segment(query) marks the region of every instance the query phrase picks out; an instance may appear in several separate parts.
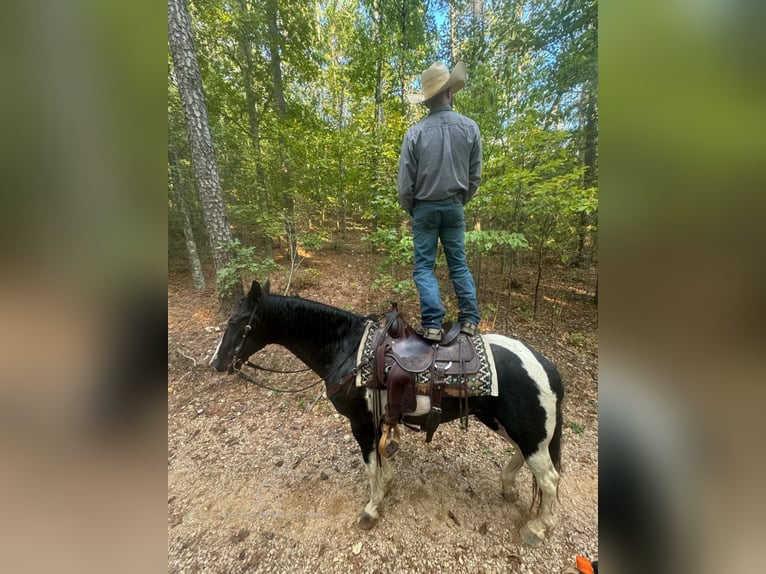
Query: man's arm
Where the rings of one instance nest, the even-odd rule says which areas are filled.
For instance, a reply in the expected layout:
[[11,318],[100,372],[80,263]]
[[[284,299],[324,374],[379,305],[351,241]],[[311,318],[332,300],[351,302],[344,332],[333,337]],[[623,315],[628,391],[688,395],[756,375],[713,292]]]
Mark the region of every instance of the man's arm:
[[412,215],[414,200],[414,188],[417,175],[417,163],[412,150],[412,141],[409,136],[409,131],[405,136],[400,153],[400,157],[398,177],[398,194],[400,206],[408,213]]
[[474,196],[481,181],[482,153],[482,149],[481,138],[478,126],[475,127],[475,141],[471,148],[469,162],[469,184],[464,203],[468,203]]

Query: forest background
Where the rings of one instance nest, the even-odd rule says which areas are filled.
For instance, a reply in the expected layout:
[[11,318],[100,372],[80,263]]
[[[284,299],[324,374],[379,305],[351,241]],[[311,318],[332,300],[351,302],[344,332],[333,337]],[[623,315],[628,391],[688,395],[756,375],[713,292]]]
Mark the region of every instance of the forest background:
[[[467,206],[467,252],[482,300],[483,278],[490,271],[509,290],[519,284],[514,274],[519,265],[533,265],[537,271],[529,312],[537,314],[540,282],[546,263],[579,267],[596,264],[598,144],[597,97],[597,4],[591,0],[473,1],[361,0],[300,1],[265,0],[214,0],[188,3],[194,45],[179,46],[171,17],[168,91],[169,261],[191,270],[196,286],[204,287],[204,268],[212,266],[224,311],[242,295],[240,278],[284,273],[287,293],[295,280],[312,281],[300,264],[311,251],[338,240],[359,240],[380,256],[374,286],[405,300],[416,293],[411,277],[411,235],[405,224],[408,217],[398,206],[396,184],[399,150],[405,130],[426,113],[424,106],[408,102],[407,95],[418,88],[419,73],[439,59],[450,67],[463,60],[469,73],[468,85],[455,98],[455,110],[474,119],[481,129],[484,149],[483,182],[475,199]],[[208,171],[196,171],[186,129],[207,119],[211,141],[202,160]],[[197,61],[204,98],[183,97],[194,56]]]

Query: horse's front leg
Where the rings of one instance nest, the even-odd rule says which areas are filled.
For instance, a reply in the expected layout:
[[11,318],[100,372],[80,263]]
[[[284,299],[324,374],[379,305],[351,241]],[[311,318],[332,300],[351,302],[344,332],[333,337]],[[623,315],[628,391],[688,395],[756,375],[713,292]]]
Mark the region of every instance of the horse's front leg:
[[364,417],[364,420],[351,420],[352,431],[360,447],[370,481],[370,499],[360,515],[359,522],[359,527],[366,530],[371,529],[376,523],[379,517],[379,506],[390,487],[393,480],[393,471],[387,459],[381,457],[381,465],[378,464],[378,458],[375,446],[375,428],[371,417]]
[[366,530],[370,529],[376,524],[379,517],[378,508],[384,497],[390,488],[393,478],[393,473],[388,459],[381,457],[379,466],[376,449],[372,449],[366,456],[367,460],[366,466],[370,482],[370,499],[360,516],[359,523],[359,527]]

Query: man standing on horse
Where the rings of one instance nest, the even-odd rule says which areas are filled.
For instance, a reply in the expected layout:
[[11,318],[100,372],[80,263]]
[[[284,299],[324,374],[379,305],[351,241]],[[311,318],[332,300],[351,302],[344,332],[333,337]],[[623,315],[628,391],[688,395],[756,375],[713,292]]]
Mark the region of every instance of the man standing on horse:
[[421,312],[421,333],[426,339],[437,341],[441,339],[441,326],[446,310],[441,300],[438,282],[434,272],[438,241],[442,243],[459,308],[458,319],[464,333],[473,336],[481,319],[477,301],[474,281],[466,262],[464,205],[475,195],[481,179],[482,147],[478,125],[472,120],[452,110],[453,97],[466,83],[465,65],[461,62],[455,65],[451,73],[443,63],[437,62],[421,74],[422,93],[409,96],[411,102],[424,102],[430,114],[409,129],[405,135],[401,149],[398,180],[398,193],[400,206],[411,215],[414,247],[414,266],[413,277],[419,292]]

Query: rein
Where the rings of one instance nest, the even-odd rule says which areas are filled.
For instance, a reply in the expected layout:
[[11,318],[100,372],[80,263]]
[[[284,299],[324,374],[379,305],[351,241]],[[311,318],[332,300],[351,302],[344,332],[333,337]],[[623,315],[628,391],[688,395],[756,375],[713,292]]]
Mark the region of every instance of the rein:
[[247,360],[243,364],[248,366],[254,369],[263,371],[267,372],[283,374],[294,374],[304,372],[312,370],[308,367],[302,369],[292,370],[283,370],[273,369],[259,365]]
[[[297,393],[305,391],[318,385],[324,382],[329,382],[328,379],[336,374],[340,367],[357,349],[352,347],[350,351],[330,374],[304,387],[297,389],[283,389],[269,386],[258,381],[242,371],[241,368],[235,369],[236,375],[248,382],[252,383],[259,387],[276,392],[283,393]],[[308,368],[293,371],[285,371],[269,369],[247,361],[244,364],[257,369],[271,372],[288,374],[308,371],[312,369]],[[358,373],[359,369],[365,365],[369,360],[356,365],[337,385],[335,390],[347,382]]]
[[[272,387],[260,382],[241,370],[241,365],[246,365],[252,368],[268,372],[284,374],[294,374],[311,370],[309,367],[302,369],[287,371],[267,368],[259,365],[248,360],[242,361],[238,356],[241,349],[248,334],[252,328],[250,324],[255,316],[253,312],[243,334],[240,342],[235,349],[235,353],[232,363],[235,372],[240,378],[257,386],[265,389],[280,393],[299,393],[312,388],[324,382],[328,382],[331,377],[335,375],[342,365],[357,351],[358,347],[352,346],[350,350],[338,364],[338,366],[326,376],[306,386],[296,389],[285,389]],[[332,390],[327,389],[330,394],[334,394],[341,386],[345,384],[358,373],[361,368],[371,361],[371,358],[357,365],[348,373],[344,376],[341,380]]]
[[[309,389],[325,381],[325,379],[323,378],[304,387],[297,389],[282,389],[274,387],[271,387],[263,383],[258,381],[242,371],[241,368],[235,371],[238,376],[247,382],[252,383],[259,387],[276,392],[283,393],[298,393]],[[292,371],[295,372],[300,372],[310,369],[305,369],[301,371]],[[285,372],[283,371],[272,371],[275,372]],[[246,364],[250,365],[249,360]]]

